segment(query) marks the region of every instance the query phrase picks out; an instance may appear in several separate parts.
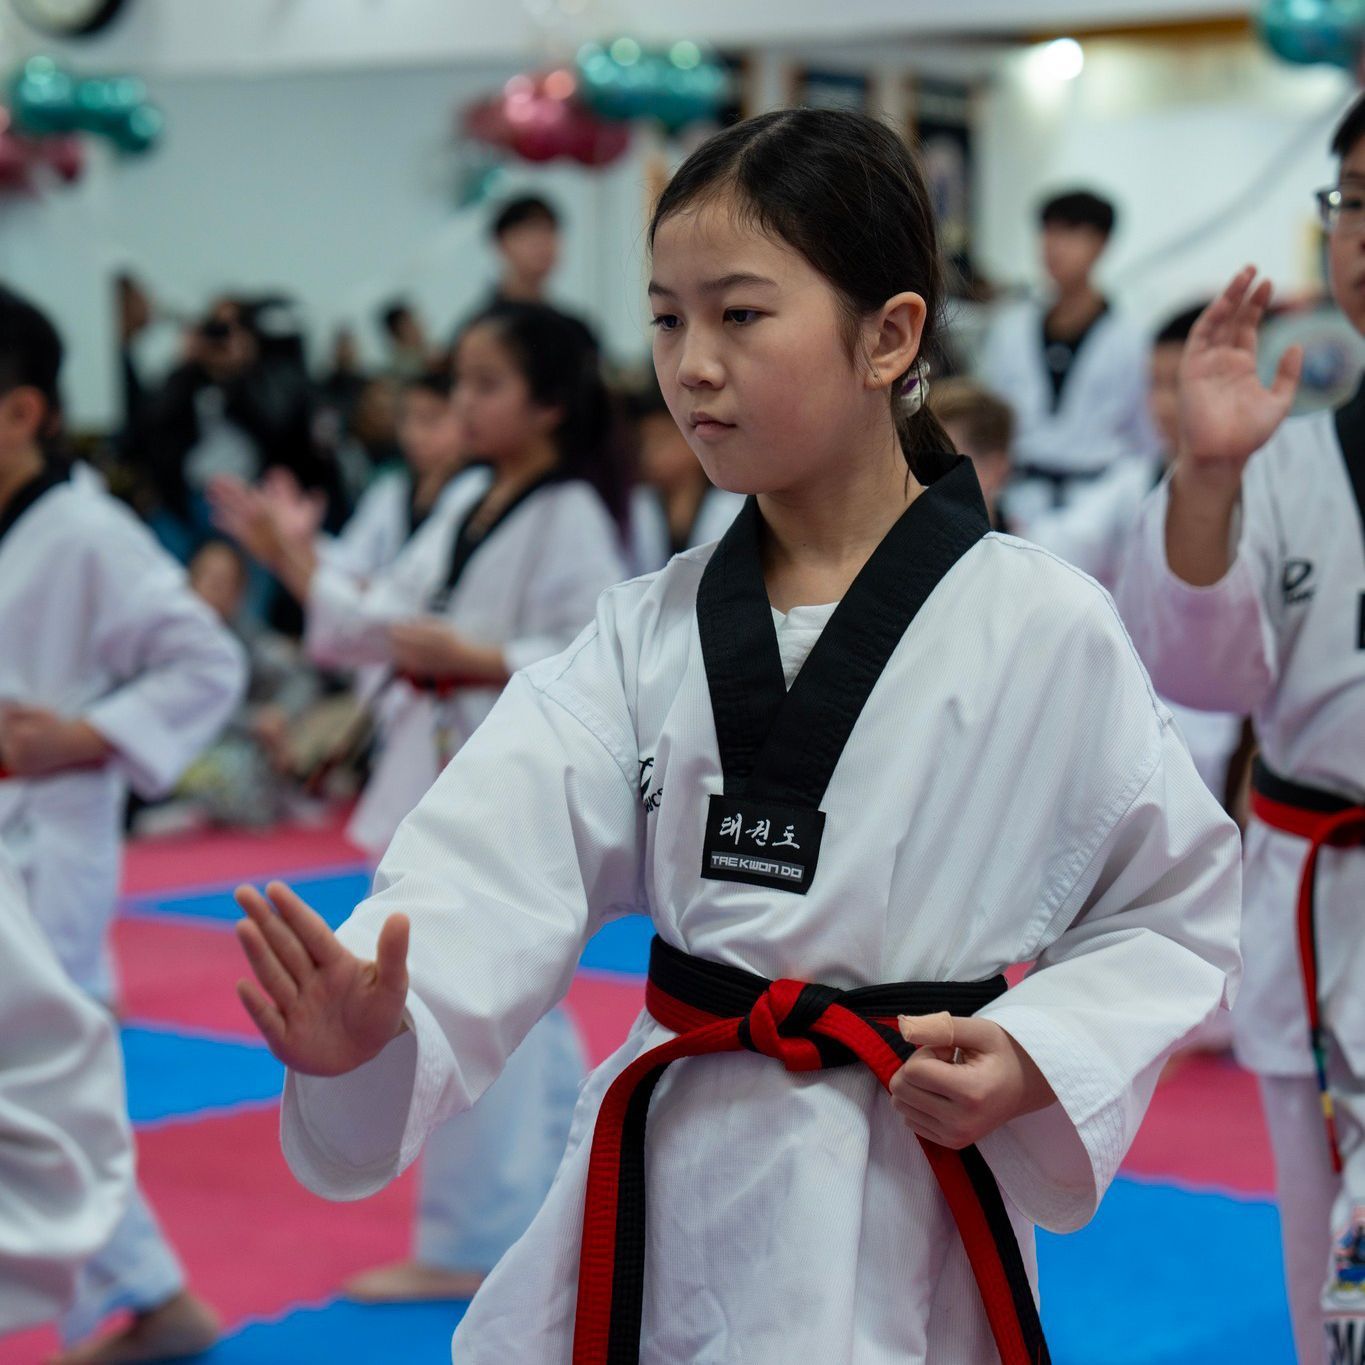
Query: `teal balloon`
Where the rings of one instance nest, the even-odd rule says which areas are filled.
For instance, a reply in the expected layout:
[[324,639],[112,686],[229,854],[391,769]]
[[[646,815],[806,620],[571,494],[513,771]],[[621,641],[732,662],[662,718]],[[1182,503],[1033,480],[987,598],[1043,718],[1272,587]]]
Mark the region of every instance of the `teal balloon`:
[[128,154],[139,155],[150,151],[159,141],[163,133],[165,121],[162,111],[156,105],[145,103],[128,112],[119,127],[110,130],[109,136],[118,148]]
[[698,58],[693,64],[680,65],[670,52],[642,50],[632,43],[626,47],[635,60],[622,61],[610,50],[591,43],[579,51],[577,66],[582,101],[604,120],[621,122],[644,118],[657,119],[672,133],[692,123],[714,118],[726,97],[728,76],[721,66]]
[[1365,0],[1265,0],[1257,19],[1258,32],[1269,48],[1282,59],[1297,64],[1329,64],[1354,71],[1360,60],[1362,45],[1365,41]]
[[25,63],[12,79],[10,89],[11,118],[16,131],[41,136],[81,132],[104,137],[125,153],[142,155],[160,140],[164,127],[164,114],[149,101],[145,83],[131,76],[75,78],[47,57],[34,57]]
[[36,56],[22,65],[11,82],[10,95],[11,118],[15,130],[38,135],[75,132],[80,128],[76,84],[71,76],[48,58]]
[[478,206],[488,201],[498,190],[504,177],[504,170],[502,166],[479,161],[462,168],[456,187],[456,207],[461,210]]

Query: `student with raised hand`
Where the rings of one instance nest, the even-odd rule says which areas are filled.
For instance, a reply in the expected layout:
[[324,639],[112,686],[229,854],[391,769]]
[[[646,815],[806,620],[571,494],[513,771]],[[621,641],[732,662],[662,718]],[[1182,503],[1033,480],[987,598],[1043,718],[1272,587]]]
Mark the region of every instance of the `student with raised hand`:
[[[316,660],[333,666],[374,666],[385,681],[377,696],[378,752],[350,828],[351,836],[378,860],[403,820],[489,713],[511,673],[566,646],[590,619],[599,593],[625,576],[619,522],[627,502],[612,465],[612,413],[595,354],[571,322],[546,305],[507,302],[469,323],[455,354],[454,413],[478,464],[456,479],[420,531],[392,564],[363,583],[307,548],[269,563],[306,606],[306,640]],[[567,1017],[557,1009],[540,1022],[472,1112],[441,1128],[427,1147],[413,1258],[360,1276],[347,1289],[368,1301],[468,1296],[525,1228],[544,1197],[562,1155],[584,1062]],[[219,510],[233,525],[237,505],[229,498]]]
[[[931,202],[916,160],[893,129],[853,112],[798,110],[768,114],[717,133],[686,160],[658,201],[650,228],[656,369],[670,408],[712,481],[748,499],[724,538],[602,595],[595,622],[563,653],[523,671],[398,831],[367,900],[336,935],[283,885],[242,890],[242,939],[256,976],[239,990],[268,1043],[287,1064],[283,1148],[300,1179],[333,1199],[373,1193],[411,1161],[436,1123],[476,1102],[529,1029],[565,994],[586,941],[608,919],[644,911],[656,927],[645,1008],[621,1048],[584,1083],[565,1161],[536,1220],[483,1286],[455,1334],[454,1357],[472,1364],[776,1359],[1037,1364],[1048,1359],[1035,1304],[1032,1224],[1070,1230],[1089,1219],[1133,1137],[1166,1055],[1231,992],[1237,973],[1237,832],[1199,780],[1103,591],[1044,551],[990,531],[975,475],[917,396],[944,289]],[[1036,965],[1012,990],[999,973],[1021,960]]]
[[[1365,388],[1340,409],[1290,418],[1303,358],[1298,347],[1285,352],[1268,387],[1257,375],[1257,334],[1272,288],[1248,265],[1204,313],[1191,334],[1180,369],[1179,446],[1171,475],[1146,503],[1120,591],[1120,605],[1157,685],[1177,703],[1250,715],[1262,749],[1252,777],[1252,819],[1246,836],[1245,988],[1233,1016],[1238,1057],[1257,1073],[1276,1162],[1286,1276],[1300,1362],[1314,1365],[1360,1352],[1360,1233],[1365,1230],[1365,1002],[1358,987],[1365,963],[1365,694]],[[1339,181],[1319,194],[1333,294],[1357,332],[1365,329],[1365,97],[1349,109],[1333,137]]]

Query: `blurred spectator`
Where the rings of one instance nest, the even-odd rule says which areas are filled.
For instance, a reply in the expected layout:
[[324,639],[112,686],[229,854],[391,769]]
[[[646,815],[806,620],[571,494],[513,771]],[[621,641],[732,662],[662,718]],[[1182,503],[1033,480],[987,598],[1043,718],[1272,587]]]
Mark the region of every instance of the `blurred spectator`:
[[321,489],[328,496],[330,521],[339,525],[343,512],[335,467],[318,451],[313,432],[314,394],[303,362],[302,345],[286,301],[274,297],[250,303],[224,296],[186,337],[183,360],[143,405],[134,457],[150,478],[161,503],[155,523],[164,542],[183,559],[209,526],[203,493],[213,476],[226,473],[251,481],[272,465],[287,468],[306,487]]
[[434,356],[425,329],[412,304],[407,299],[393,299],[381,309],[380,320],[388,348],[385,370],[390,374],[403,379],[425,372],[433,365]]
[[1007,306],[993,325],[978,367],[982,382],[1012,405],[1017,423],[1014,454],[1017,477],[1008,497],[1010,513],[1027,522],[1051,508],[1062,508],[1087,484],[1100,477],[1116,460],[1129,455],[1150,456],[1157,445],[1147,413],[1145,341],[1097,288],[1092,276],[1109,242],[1116,220],[1114,205],[1089,190],[1077,190],[1048,199],[1039,212],[1043,264],[1052,289],[1049,299]]

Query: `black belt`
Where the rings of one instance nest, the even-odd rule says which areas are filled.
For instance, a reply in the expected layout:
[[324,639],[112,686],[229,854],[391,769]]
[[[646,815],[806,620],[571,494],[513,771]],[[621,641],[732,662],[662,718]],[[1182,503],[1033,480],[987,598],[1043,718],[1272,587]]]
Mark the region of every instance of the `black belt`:
[[[772,982],[739,969],[694,958],[654,938],[645,1004],[654,1019],[679,1036],[637,1057],[614,1081],[602,1101],[594,1133],[586,1192],[572,1365],[635,1365],[639,1358],[645,1258],[645,1135],[650,1097],[668,1065],[682,1058],[748,1050],[775,1058],[791,1071],[810,1071],[857,1063],[867,1066],[884,1088],[915,1049],[900,1037],[896,1015],[946,1011],[960,1016],[973,1013],[1006,991],[1003,976],[971,983],[902,983],[845,990],[788,980]],[[1024,1262],[995,1179],[975,1146],[958,1152],[919,1139],[959,1229],[1003,1365],[1047,1365],[1049,1358]]]

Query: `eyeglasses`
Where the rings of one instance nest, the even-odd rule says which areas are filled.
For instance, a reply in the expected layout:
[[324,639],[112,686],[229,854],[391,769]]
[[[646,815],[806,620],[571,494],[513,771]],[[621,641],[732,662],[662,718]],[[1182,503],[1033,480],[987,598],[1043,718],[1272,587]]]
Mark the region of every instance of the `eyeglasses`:
[[1365,234],[1365,191],[1354,189],[1329,188],[1315,191],[1320,223],[1329,234],[1339,231],[1353,235]]

